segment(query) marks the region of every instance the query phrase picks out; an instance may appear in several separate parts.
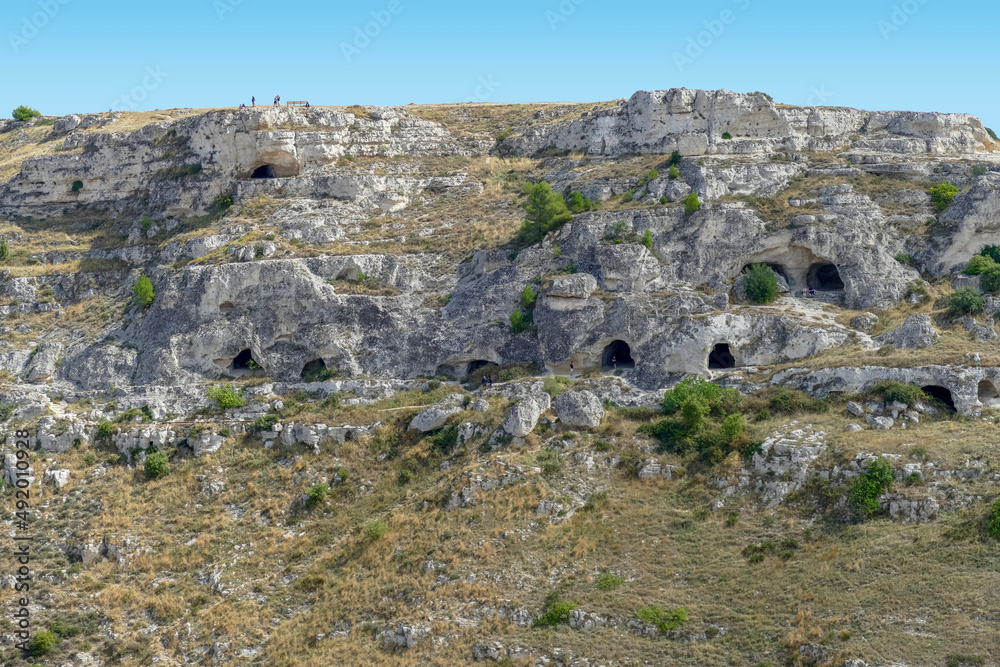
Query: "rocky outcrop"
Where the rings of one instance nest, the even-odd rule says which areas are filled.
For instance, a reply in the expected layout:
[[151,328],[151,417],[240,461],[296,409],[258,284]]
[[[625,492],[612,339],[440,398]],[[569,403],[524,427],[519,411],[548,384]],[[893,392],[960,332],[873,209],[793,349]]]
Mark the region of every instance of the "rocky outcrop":
[[585,390],[567,392],[554,399],[553,406],[561,423],[567,426],[576,427],[594,428],[599,427],[605,415],[605,411],[599,399],[591,392]]
[[551,405],[551,399],[549,395],[544,393],[539,393],[526,396],[517,403],[504,420],[502,427],[506,433],[516,438],[523,438],[533,431],[542,413],[549,409]]
[[890,346],[902,349],[919,349],[932,345],[939,337],[930,318],[925,315],[912,315],[905,320],[902,326],[897,329],[877,337],[873,339],[876,345],[883,346]]

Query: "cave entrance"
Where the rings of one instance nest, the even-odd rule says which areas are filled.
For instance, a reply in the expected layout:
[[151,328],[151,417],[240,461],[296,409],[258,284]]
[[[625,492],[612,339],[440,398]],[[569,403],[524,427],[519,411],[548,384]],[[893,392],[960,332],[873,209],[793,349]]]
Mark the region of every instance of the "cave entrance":
[[475,360],[468,363],[466,370],[466,375],[470,376],[477,371],[491,364],[492,362],[484,360]]
[[845,286],[835,265],[830,263],[815,263],[810,266],[807,277],[807,285],[810,290],[821,291],[840,291],[844,290]]
[[269,164],[259,166],[253,171],[250,178],[253,179],[271,179],[276,178],[275,172],[273,166]]
[[225,314],[232,312],[236,308],[232,302],[227,301],[220,304],[219,309],[220,309],[220,313]]
[[988,380],[982,380],[978,386],[978,398],[982,405],[989,408],[1000,407],[1000,393],[994,383]]
[[956,410],[951,391],[944,387],[936,385],[921,386],[922,391],[930,397],[939,401],[947,406],[950,410],[954,411]]
[[717,344],[709,355],[708,364],[709,369],[728,369],[735,368],[735,358],[730,349],[729,344]]
[[635,363],[631,355],[630,345],[620,340],[615,340],[604,348],[602,356],[602,368],[607,369],[629,369],[635,367]]
[[301,372],[300,377],[306,382],[321,382],[329,379],[328,367],[323,359],[319,358],[310,361],[305,364]]
[[253,374],[257,371],[262,370],[262,366],[254,359],[251,349],[247,348],[242,350],[233,360],[230,369],[237,375],[242,375]]

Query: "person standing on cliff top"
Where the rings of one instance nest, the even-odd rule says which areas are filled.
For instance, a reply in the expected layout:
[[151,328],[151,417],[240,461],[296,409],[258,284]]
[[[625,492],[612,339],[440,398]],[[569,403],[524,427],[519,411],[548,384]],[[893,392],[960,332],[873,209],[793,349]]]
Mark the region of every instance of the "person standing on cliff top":
[[255,96],[252,96],[252,106],[256,107],[255,106]]

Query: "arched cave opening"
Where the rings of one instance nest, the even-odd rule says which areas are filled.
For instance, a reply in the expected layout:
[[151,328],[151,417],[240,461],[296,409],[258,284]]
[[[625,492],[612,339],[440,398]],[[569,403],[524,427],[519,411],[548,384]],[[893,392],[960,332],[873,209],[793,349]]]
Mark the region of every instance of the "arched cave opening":
[[256,168],[251,175],[250,179],[271,179],[276,178],[275,172],[273,166],[269,164],[265,164]]
[[230,368],[235,371],[247,371],[251,373],[262,368],[261,366],[254,358],[251,350],[248,348],[242,350],[233,360]]
[[629,369],[635,367],[635,363],[631,355],[630,346],[622,340],[615,340],[605,347],[602,356],[602,368],[607,369]]
[[477,371],[491,364],[492,362],[484,360],[475,360],[468,363],[466,370],[466,375],[470,376]]
[[225,314],[232,312],[236,308],[232,302],[227,301],[220,304],[219,307],[220,313]]
[[845,286],[835,265],[830,263],[815,263],[810,266],[807,277],[807,285],[810,290],[821,291],[839,291],[844,290]]
[[978,386],[978,399],[984,407],[1000,407],[1000,392],[992,381],[988,380],[982,380]]
[[730,349],[729,344],[716,344],[709,355],[708,364],[709,369],[728,369],[735,368],[735,358]]
[[922,391],[930,397],[939,401],[947,406],[952,411],[956,410],[951,391],[944,387],[936,385],[921,386]]
[[317,358],[306,363],[301,371],[300,376],[305,382],[321,382],[329,379],[328,374],[328,367],[323,359]]

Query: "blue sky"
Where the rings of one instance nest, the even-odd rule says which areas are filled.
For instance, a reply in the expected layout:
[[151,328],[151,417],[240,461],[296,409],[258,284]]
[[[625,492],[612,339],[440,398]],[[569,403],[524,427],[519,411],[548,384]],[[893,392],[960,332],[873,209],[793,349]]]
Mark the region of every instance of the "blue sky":
[[821,3],[785,0],[717,0],[628,4],[603,0],[508,0],[504,2],[455,2],[451,0],[358,0],[348,3],[306,0],[283,3],[249,0],[18,0],[0,4],[0,114],[23,103],[51,114],[127,109],[227,106],[258,99],[308,100],[313,104],[389,104],[460,102],[598,101],[630,96],[635,90],[678,87],[768,92],[782,103],[973,113],[1000,130],[1000,89],[992,85],[999,58],[987,35],[1000,14],[997,2],[924,0],[843,0]]

